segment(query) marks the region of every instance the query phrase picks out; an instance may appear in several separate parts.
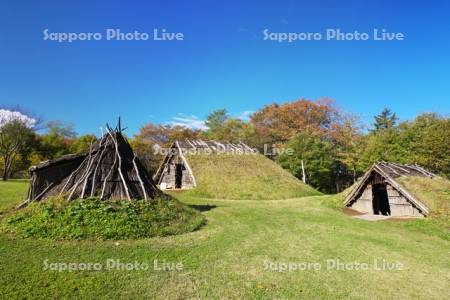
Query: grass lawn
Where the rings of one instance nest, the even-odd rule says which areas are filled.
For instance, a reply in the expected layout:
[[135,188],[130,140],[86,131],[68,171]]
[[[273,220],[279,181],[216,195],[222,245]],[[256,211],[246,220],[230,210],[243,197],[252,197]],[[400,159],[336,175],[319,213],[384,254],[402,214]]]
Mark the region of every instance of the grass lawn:
[[28,189],[28,181],[24,180],[10,180],[2,183],[0,180],[0,214],[7,209],[19,203],[26,198]]
[[[447,299],[450,294],[450,240],[432,232],[415,230],[426,220],[417,220],[406,223],[389,221],[371,222],[354,219],[323,203],[333,200],[333,196],[320,196],[274,201],[256,201],[205,200],[189,197],[179,192],[176,197],[202,211],[209,223],[197,231],[177,236],[127,241],[66,241],[56,242],[48,240],[22,239],[7,235],[0,235],[0,298],[161,298],[221,298],[297,299],[301,298],[328,299]],[[111,270],[62,272],[43,270],[45,259],[50,263],[101,263],[105,269],[107,258],[133,263],[146,263],[150,266],[149,270]],[[308,262],[321,264],[321,270],[284,271],[265,270],[265,262],[282,263],[295,263]],[[339,260],[344,263],[360,262],[369,264],[368,270],[339,270],[326,268],[326,259]],[[10,199],[23,194],[27,187],[18,185],[18,191],[5,192],[4,184],[0,183],[0,207],[10,206],[14,201]],[[152,269],[155,258],[158,262],[183,263],[183,271],[160,271]],[[374,270],[374,259],[391,263],[397,262],[403,264],[403,270]]]

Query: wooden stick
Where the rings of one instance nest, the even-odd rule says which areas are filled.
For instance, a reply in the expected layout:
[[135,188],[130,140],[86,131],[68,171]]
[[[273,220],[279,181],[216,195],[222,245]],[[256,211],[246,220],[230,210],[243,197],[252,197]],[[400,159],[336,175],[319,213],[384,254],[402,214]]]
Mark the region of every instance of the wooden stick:
[[97,172],[98,169],[101,164],[101,162],[104,152],[106,148],[105,146],[102,151],[99,158],[95,169],[94,172],[92,179],[92,183],[90,197],[92,197],[94,196],[95,188],[95,180]]
[[129,201],[131,201],[131,198],[129,194],[128,187],[126,183],[125,179],[122,173],[121,167],[122,163],[122,159],[119,152],[117,142],[113,136],[110,132],[108,132],[110,135],[113,141],[115,146],[116,154],[118,157],[119,166],[118,164],[119,177],[120,176],[123,183],[126,194]]
[[71,191],[67,200],[70,201],[73,195],[73,194],[80,183],[84,180],[86,174],[87,176],[88,172],[93,160],[92,157],[92,147],[91,147],[89,152],[88,161],[88,165],[85,172],[84,173],[81,177],[74,185],[71,190]]
[[[107,181],[108,180],[110,175],[111,175],[114,168],[117,162],[117,156],[114,156],[114,160],[113,164],[108,173],[103,182],[102,192],[100,198],[101,199],[103,199]],[[107,144],[106,142],[105,144]],[[106,145],[105,146],[106,148]]]
[[137,175],[139,181],[144,195],[144,199],[147,200],[147,196],[145,188],[142,180],[140,176],[139,171],[137,167],[137,165],[135,161],[136,157],[136,155],[135,155],[132,161]]
[[52,187],[54,186],[54,183],[50,183],[40,194],[36,196],[34,200],[39,200],[40,197]]

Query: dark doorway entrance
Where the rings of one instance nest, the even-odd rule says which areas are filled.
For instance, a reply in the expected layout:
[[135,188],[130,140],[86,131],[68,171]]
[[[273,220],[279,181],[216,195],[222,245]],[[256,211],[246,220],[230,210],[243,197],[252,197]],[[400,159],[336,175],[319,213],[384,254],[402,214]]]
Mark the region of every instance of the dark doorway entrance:
[[175,175],[175,188],[178,189],[182,188],[182,184],[183,168],[183,164],[176,164]]
[[375,184],[372,186],[373,202],[372,200],[373,206],[373,210],[374,214],[379,215],[389,215],[391,214],[390,210],[388,194],[387,193],[386,184]]

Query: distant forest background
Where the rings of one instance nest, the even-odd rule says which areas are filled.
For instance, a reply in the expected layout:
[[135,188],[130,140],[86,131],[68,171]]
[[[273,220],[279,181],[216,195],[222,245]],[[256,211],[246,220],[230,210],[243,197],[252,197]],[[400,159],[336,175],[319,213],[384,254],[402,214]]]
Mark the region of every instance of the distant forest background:
[[[241,141],[255,148],[302,180],[302,160],[307,183],[321,191],[328,193],[339,192],[353,183],[373,162],[386,161],[408,164],[417,164],[450,179],[450,117],[433,112],[420,114],[415,119],[400,122],[395,113],[386,108],[374,117],[372,124],[363,124],[358,116],[347,113],[341,109],[330,99],[315,100],[301,99],[290,103],[268,105],[253,113],[248,120],[244,120],[230,117],[226,109],[219,109],[210,113],[206,120],[206,130],[195,130],[181,126],[161,125],[149,123],[142,126],[137,134],[128,138],[135,151],[151,174],[155,172],[163,157],[154,150],[160,147],[168,147],[174,140],[195,139],[237,142]],[[17,178],[28,178],[28,168],[45,160],[54,159],[66,154],[86,152],[97,137],[93,134],[77,135],[73,125],[60,121],[43,121],[19,109],[0,108],[0,168],[2,179]],[[290,148],[294,151],[282,151]]]

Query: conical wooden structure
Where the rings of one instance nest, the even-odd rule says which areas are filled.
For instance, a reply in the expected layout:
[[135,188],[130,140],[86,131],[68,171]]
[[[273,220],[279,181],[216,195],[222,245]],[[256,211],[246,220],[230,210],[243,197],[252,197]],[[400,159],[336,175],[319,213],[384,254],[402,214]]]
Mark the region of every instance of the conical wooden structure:
[[82,199],[92,197],[103,199],[125,200],[140,199],[151,199],[162,194],[153,182],[150,176],[134,153],[126,138],[122,134],[119,121],[118,127],[114,129],[107,126],[107,133],[98,141],[92,145],[87,154],[66,156],[54,161],[48,161],[40,165],[31,168],[31,179],[27,202],[36,201],[58,195],[64,195],[69,201],[78,198]]
[[359,181],[347,196],[345,201],[345,205],[353,209],[364,213],[380,215],[400,216],[421,217],[429,215],[429,208],[410,191],[398,181],[399,178],[406,177],[415,177],[432,178],[436,175],[417,165],[406,165],[381,161],[374,164]]

